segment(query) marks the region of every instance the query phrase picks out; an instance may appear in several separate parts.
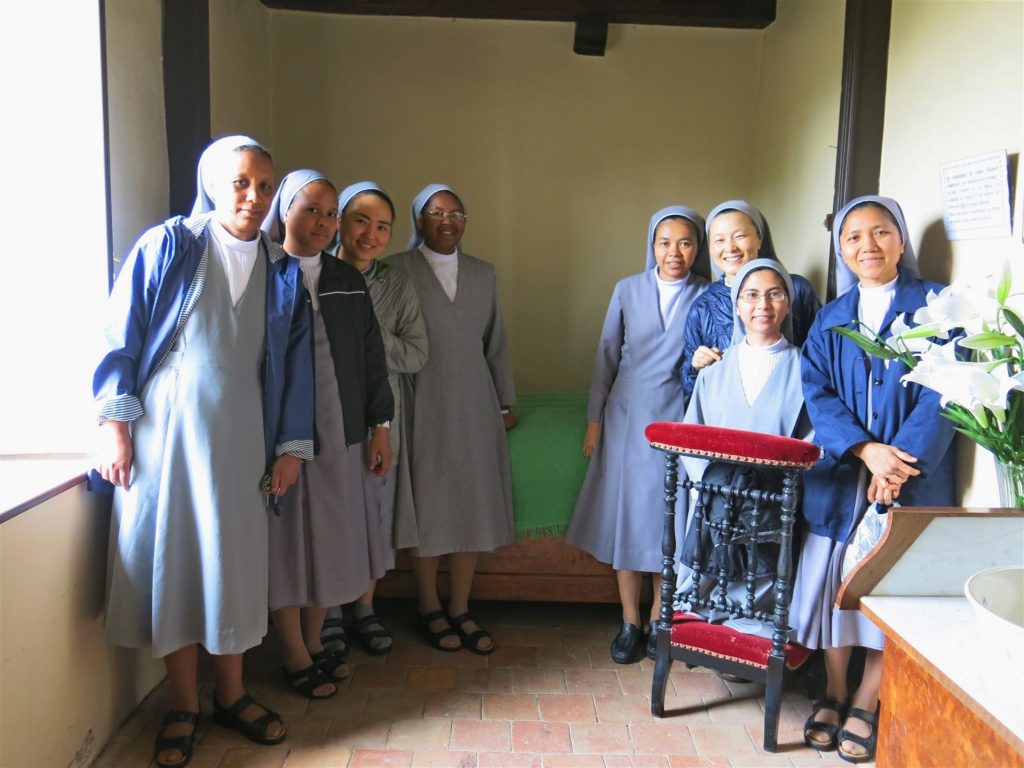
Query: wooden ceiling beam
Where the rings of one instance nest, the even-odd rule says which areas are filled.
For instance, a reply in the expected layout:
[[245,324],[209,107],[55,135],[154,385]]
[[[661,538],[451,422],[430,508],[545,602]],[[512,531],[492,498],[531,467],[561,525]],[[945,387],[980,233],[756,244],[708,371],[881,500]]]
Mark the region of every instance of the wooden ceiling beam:
[[777,0],[433,0],[426,2],[420,0],[262,0],[264,5],[273,9],[342,14],[413,16],[445,18],[494,19],[573,22],[583,18],[606,18],[608,23],[753,29],[763,29],[775,20]]

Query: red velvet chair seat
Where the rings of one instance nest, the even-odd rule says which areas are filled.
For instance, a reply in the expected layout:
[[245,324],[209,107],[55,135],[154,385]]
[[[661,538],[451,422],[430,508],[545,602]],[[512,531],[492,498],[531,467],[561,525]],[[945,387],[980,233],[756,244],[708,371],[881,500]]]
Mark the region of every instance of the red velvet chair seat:
[[[670,639],[673,646],[699,652],[739,663],[751,664],[766,670],[772,646],[771,639],[745,634],[721,624],[708,622],[700,616],[678,611],[673,616]],[[784,650],[787,670],[796,670],[813,654],[811,650],[794,643],[787,643]]]
[[713,426],[670,422],[656,422],[646,426],[645,435],[651,446],[663,451],[742,463],[758,464],[782,467],[809,468],[819,459],[820,448],[812,443],[798,439]]

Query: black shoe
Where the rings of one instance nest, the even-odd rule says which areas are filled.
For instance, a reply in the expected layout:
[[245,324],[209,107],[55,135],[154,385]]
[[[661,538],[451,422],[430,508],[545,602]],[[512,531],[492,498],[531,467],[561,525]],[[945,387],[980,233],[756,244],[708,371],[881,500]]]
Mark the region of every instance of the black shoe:
[[646,657],[651,660],[656,660],[658,636],[656,625],[652,623],[649,630],[646,643]]
[[631,664],[639,661],[644,656],[644,634],[641,628],[636,625],[627,623],[622,625],[620,631],[611,644],[611,657],[614,662],[620,664]]

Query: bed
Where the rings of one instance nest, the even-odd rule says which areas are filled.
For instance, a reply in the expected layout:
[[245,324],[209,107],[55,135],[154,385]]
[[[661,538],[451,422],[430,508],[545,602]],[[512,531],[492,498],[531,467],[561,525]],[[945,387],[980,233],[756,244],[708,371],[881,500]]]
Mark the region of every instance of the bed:
[[[520,395],[516,410],[520,423],[508,433],[512,467],[513,501],[515,511],[516,543],[481,556],[473,589],[473,599],[541,601],[619,602],[613,570],[584,552],[566,545],[563,540],[588,464],[580,452],[586,424],[586,392],[534,392]],[[383,597],[412,597],[416,595],[409,555],[400,552],[395,567],[378,585],[377,594]],[[445,565],[442,559],[439,588],[443,594],[448,590]]]

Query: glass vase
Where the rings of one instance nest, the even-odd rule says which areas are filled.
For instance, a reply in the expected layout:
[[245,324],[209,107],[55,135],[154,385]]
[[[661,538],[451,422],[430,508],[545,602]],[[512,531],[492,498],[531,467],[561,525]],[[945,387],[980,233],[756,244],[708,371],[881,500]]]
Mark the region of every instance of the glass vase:
[[997,459],[995,463],[1000,502],[1002,507],[1015,508],[1024,508],[1024,464],[1005,463]]

